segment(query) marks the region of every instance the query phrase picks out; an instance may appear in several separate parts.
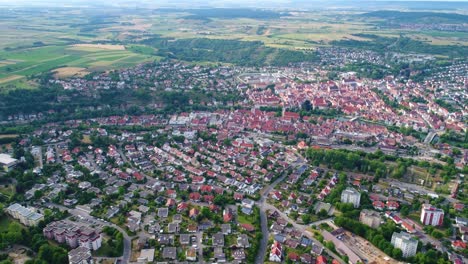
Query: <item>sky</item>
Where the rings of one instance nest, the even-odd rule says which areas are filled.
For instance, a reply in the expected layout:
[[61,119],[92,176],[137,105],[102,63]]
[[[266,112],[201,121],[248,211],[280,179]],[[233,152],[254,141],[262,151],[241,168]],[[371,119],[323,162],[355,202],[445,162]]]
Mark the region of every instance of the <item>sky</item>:
[[59,7],[68,6],[81,6],[102,5],[125,6],[133,6],[138,5],[142,7],[161,7],[165,6],[184,7],[188,8],[213,6],[218,7],[248,7],[271,8],[277,8],[281,7],[288,8],[297,8],[319,6],[319,7],[334,6],[358,7],[365,2],[375,6],[383,6],[381,7],[396,5],[401,6],[403,2],[411,2],[415,3],[423,1],[439,2],[437,8],[444,5],[445,2],[449,7],[451,4],[447,2],[455,2],[464,4],[468,4],[468,0],[382,0],[0,0],[0,6],[55,6]]

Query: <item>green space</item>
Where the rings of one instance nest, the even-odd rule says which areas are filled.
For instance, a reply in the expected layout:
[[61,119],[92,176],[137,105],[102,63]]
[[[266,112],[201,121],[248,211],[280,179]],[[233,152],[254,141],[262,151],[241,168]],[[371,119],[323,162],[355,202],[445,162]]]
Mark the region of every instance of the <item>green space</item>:
[[95,49],[91,49],[84,47],[60,46],[44,46],[42,47],[30,48],[14,51],[6,51],[0,52],[0,61],[8,61],[8,63],[0,64],[0,90],[3,92],[9,88],[17,87],[24,88],[35,86],[34,83],[27,82],[27,78],[59,68],[66,67],[79,67],[84,68],[88,72],[96,70],[107,70],[131,66],[143,62],[160,59],[152,55],[138,54],[130,50]]

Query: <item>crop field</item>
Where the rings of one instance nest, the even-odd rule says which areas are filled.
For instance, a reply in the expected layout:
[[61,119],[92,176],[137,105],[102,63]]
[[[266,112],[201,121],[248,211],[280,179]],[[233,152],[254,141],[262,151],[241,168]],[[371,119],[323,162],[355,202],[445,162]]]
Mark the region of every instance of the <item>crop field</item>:
[[92,8],[82,10],[76,9],[59,9],[51,11],[40,11],[33,9],[19,9],[3,10],[6,19],[0,19],[0,92],[16,88],[33,88],[37,85],[29,77],[46,72],[54,72],[57,78],[65,78],[73,76],[80,76],[93,71],[102,71],[124,67],[131,67],[139,63],[161,59],[156,55],[158,47],[141,44],[144,39],[157,37],[177,39],[198,38],[239,40],[244,41],[259,41],[270,47],[294,50],[308,50],[330,45],[334,41],[346,40],[373,41],[355,35],[364,33],[387,37],[397,38],[401,35],[432,45],[457,45],[468,46],[468,33],[427,30],[412,31],[378,26],[385,20],[360,16],[361,12],[351,11],[294,11],[289,14],[267,19],[246,17],[212,17],[194,16],[188,11],[155,12],[133,11],[117,8],[104,11]]
[[142,62],[155,60],[157,57],[139,54],[126,50],[123,46],[119,45],[114,46],[110,45],[94,45],[90,46],[49,46],[24,49],[17,51],[0,53],[1,62],[9,62],[0,64],[0,87],[6,88],[10,85],[16,85],[18,81],[24,81],[30,76],[50,71],[57,72],[56,76],[65,78],[76,74],[81,75],[88,73],[95,70],[106,70],[129,66]]

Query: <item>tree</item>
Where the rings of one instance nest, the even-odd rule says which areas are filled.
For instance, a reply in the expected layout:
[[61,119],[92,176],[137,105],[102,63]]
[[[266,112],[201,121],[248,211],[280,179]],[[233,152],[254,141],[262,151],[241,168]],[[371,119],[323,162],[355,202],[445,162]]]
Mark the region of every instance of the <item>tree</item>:
[[397,248],[394,248],[392,251],[392,257],[398,260],[402,259],[403,254],[401,249]]
[[312,110],[312,106],[310,100],[305,100],[302,105],[302,108],[303,110],[308,112]]
[[302,220],[304,224],[309,224],[311,220],[311,219],[310,215],[306,214],[303,214],[301,217]]

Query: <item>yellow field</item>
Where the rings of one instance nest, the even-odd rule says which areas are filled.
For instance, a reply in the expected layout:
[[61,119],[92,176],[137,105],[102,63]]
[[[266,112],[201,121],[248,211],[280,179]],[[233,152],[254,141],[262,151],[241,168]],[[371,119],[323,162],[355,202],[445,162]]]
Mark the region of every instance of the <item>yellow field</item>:
[[86,72],[86,68],[76,67],[61,67],[63,68],[58,68],[53,71],[55,72],[54,76],[58,78],[65,78],[75,76],[82,77],[90,73],[87,70]]
[[101,50],[103,49],[106,50],[125,50],[125,46],[124,45],[120,45],[102,44],[76,44],[71,46],[74,48],[79,48],[77,49],[84,48],[87,50],[86,48]]
[[15,138],[19,136],[16,134],[2,134],[1,136],[0,134],[0,139],[3,138]]
[[24,78],[24,76],[18,75],[12,75],[10,76],[9,76],[5,78],[0,79],[0,84],[6,83],[9,82],[23,78]]

